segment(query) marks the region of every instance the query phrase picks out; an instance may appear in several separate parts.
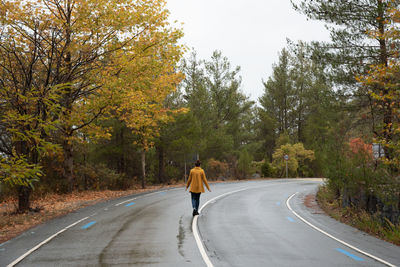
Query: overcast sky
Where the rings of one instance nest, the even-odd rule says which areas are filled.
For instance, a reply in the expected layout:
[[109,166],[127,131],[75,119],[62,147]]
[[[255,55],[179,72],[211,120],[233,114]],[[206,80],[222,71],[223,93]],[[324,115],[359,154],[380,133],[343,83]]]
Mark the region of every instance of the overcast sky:
[[262,79],[266,80],[272,74],[272,64],[278,62],[278,54],[286,45],[286,39],[288,38],[294,41],[301,40],[307,41],[316,40],[329,40],[329,33],[320,22],[307,20],[305,16],[294,11],[289,0],[168,0],[167,8],[171,11],[171,21],[175,20],[184,23],[183,28],[185,35],[182,42],[197,51],[199,59],[205,59],[209,60],[214,50],[219,50],[230,60],[232,67],[241,66],[242,86],[243,92],[253,100],[257,100],[263,93]]

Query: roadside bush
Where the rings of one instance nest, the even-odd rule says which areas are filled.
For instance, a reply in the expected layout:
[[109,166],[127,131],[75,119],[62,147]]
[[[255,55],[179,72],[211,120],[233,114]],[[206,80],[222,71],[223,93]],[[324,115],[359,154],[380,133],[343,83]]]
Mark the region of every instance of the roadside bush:
[[212,158],[208,160],[207,165],[207,170],[206,168],[207,173],[206,173],[209,178],[214,179],[224,179],[226,178],[229,167],[228,163],[219,161]]
[[166,165],[165,168],[165,178],[164,176],[165,181],[176,181],[180,180],[183,174],[183,171],[177,167],[173,165]]
[[85,165],[78,165],[75,170],[76,180],[76,187],[80,190],[107,190],[105,189],[116,190],[127,189],[133,185],[133,179],[128,179],[124,174],[120,174],[110,169],[104,164],[100,164],[92,165],[87,164]]
[[301,177],[313,177],[315,176],[314,173],[313,169],[307,164],[303,165],[301,165],[298,170],[298,175]]
[[384,164],[373,160],[371,148],[359,139],[353,139],[348,144],[343,147],[341,153],[333,154],[329,165],[327,169],[326,175],[329,179],[328,184],[330,190],[335,193],[340,202],[342,208],[352,207],[363,210],[380,218],[382,224],[387,220],[394,224],[398,224],[400,215],[399,206],[400,181],[397,177],[391,174],[390,169]]
[[262,170],[262,166],[264,163],[264,161],[253,161],[251,164],[250,173],[253,174],[259,174],[261,175],[262,173],[261,168]]
[[261,173],[263,177],[272,177],[274,176],[274,172],[273,168],[269,162],[265,160],[263,164],[261,166]]

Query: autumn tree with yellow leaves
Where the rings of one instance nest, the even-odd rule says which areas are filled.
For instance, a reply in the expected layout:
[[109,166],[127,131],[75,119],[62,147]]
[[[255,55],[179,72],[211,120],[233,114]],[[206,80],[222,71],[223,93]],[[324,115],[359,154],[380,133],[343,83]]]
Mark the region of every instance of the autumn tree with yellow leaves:
[[[278,175],[282,178],[284,176],[286,160],[284,158],[286,154],[288,156],[287,163],[290,174],[295,176],[299,175],[299,170],[306,168],[306,162],[312,162],[315,158],[314,151],[305,149],[303,143],[289,144],[290,143],[279,146],[281,147],[277,148],[273,154],[273,165],[278,171]],[[301,173],[302,176],[306,173]]]
[[[0,1],[0,93],[2,97],[1,124],[1,163],[4,171],[0,173],[2,181],[21,187],[20,201],[24,199],[24,205],[20,206],[21,211],[29,208],[30,185],[41,176],[41,162],[44,157],[61,151],[63,176],[70,184],[72,189],[74,177],[73,142],[81,137],[81,133],[106,136],[106,131],[95,126],[96,121],[112,116],[117,116],[138,128],[147,123],[139,111],[157,114],[163,96],[173,90],[180,76],[175,73],[174,66],[181,56],[182,48],[176,42],[182,35],[181,30],[172,28],[167,21],[169,13],[165,8],[165,0],[112,1],[92,0],[33,0],[29,1]],[[146,96],[145,100],[140,96]]]
[[129,129],[138,137],[137,145],[140,146],[142,175],[141,183],[143,188],[145,188],[146,169],[146,151],[154,145],[154,139],[159,136],[161,123],[167,123],[173,120],[175,114],[185,112],[186,108],[176,109],[171,109],[164,105],[164,101],[168,95],[173,92],[183,78],[182,74],[178,73],[174,70],[181,56],[181,51],[173,45],[158,47],[153,47],[148,50],[146,56],[139,58],[128,65],[125,72],[120,74],[121,77],[126,76],[123,80],[126,81],[124,88],[127,91],[121,95],[125,96],[117,102],[116,110]]

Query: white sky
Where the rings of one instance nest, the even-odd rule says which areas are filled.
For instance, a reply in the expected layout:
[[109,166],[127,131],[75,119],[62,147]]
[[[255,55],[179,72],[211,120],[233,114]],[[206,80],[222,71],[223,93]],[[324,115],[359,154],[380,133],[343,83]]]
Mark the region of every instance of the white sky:
[[168,0],[167,8],[171,11],[171,21],[176,20],[183,24],[184,36],[183,43],[197,51],[199,59],[205,59],[209,60],[214,50],[220,50],[229,60],[233,69],[236,65],[241,67],[242,85],[243,92],[253,100],[257,100],[263,93],[262,79],[266,80],[272,73],[272,64],[278,62],[278,54],[286,45],[286,37],[293,41],[302,40],[306,41],[317,40],[329,40],[329,33],[319,21],[308,21],[305,15],[300,14],[293,10],[289,0]]

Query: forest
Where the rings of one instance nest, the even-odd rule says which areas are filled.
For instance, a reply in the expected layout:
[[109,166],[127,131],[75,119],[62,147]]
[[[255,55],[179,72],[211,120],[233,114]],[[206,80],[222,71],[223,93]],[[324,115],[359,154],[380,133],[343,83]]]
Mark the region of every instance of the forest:
[[400,197],[399,163],[400,159],[400,86],[399,42],[400,3],[396,0],[362,0],[340,1],[308,0],[292,1],[293,8],[308,18],[326,23],[331,35],[331,42],[308,42],[288,40],[277,56],[271,77],[260,77],[264,92],[257,102],[251,100],[242,90],[240,66],[232,66],[228,58],[218,49],[207,59],[198,58],[197,53],[180,44],[183,31],[170,25],[165,0],[118,1],[110,0],[1,1],[0,9],[0,200],[6,196],[16,196],[20,213],[29,210],[31,194],[64,193],[75,191],[127,189],[138,185],[143,188],[152,184],[172,184],[184,181],[195,160],[199,158],[210,180],[251,179],[266,177],[325,177],[329,188],[344,207],[355,206],[371,213],[379,212],[381,217],[393,223],[399,223]]

